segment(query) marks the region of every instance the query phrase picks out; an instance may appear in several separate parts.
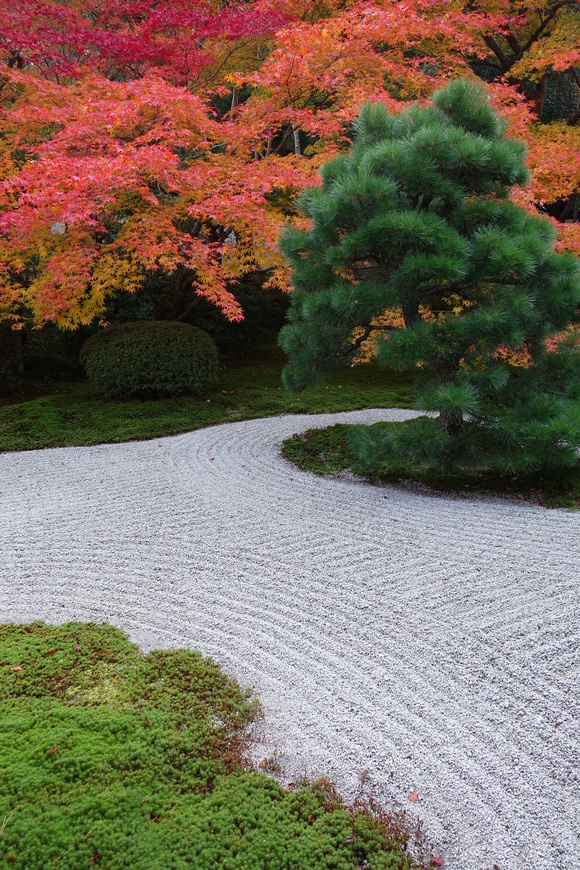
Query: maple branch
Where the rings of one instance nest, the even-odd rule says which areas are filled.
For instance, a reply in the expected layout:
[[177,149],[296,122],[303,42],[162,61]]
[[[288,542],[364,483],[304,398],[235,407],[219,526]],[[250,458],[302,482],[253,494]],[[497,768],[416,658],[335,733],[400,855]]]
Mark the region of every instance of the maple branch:
[[193,311],[202,303],[203,297],[201,296],[195,296],[192,301],[178,318],[177,317],[178,321],[182,321],[186,320]]
[[196,84],[197,89],[202,88],[214,80],[230,58],[239,51],[246,46],[242,45],[235,45],[226,55],[221,62],[212,72],[207,78]]
[[578,0],[559,0],[551,9],[546,18],[542,20],[540,25],[535,32],[530,37],[523,47],[522,52],[525,53],[537,40],[546,27],[554,18],[562,7],[575,4]]
[[[337,351],[329,356],[325,357],[324,361],[333,359],[337,357],[339,358],[349,356],[353,351],[357,350],[368,337],[372,328],[367,325],[362,335],[353,342],[347,347],[341,351]],[[344,340],[347,340],[351,332],[350,326]]]
[[22,48],[16,49],[11,49],[9,53],[8,64],[8,68],[12,68],[16,65],[18,69],[22,69],[25,63],[24,59],[22,56]]
[[510,61],[501,48],[492,36],[484,36],[484,41],[497,57],[500,62],[500,68],[503,73],[507,72],[514,61]]
[[286,142],[292,132],[292,126],[288,126],[286,133],[284,137],[277,147],[270,153],[273,155],[279,153],[282,148]]
[[518,39],[513,33],[509,33],[505,35],[505,37],[507,42],[514,52],[517,59],[521,58],[522,54],[522,49]]
[[451,293],[463,286],[461,281],[456,281],[448,284],[442,283],[432,285],[423,290],[420,291],[420,295],[430,297],[446,291]]

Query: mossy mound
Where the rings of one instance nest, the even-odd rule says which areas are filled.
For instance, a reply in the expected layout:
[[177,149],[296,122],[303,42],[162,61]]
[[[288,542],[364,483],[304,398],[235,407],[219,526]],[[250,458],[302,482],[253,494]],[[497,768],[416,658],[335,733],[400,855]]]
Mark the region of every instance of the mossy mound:
[[259,870],[310,870],[314,868],[402,870],[411,866],[398,843],[388,839],[380,822],[367,813],[351,813],[324,781],[287,791],[263,773],[249,770],[243,761],[242,749],[246,728],[258,711],[257,703],[210,660],[193,651],[153,651],[145,656],[119,631],[109,626],[71,623],[58,628],[38,623],[21,626],[0,626],[0,829],[0,868],[83,870],[95,866],[112,870]]

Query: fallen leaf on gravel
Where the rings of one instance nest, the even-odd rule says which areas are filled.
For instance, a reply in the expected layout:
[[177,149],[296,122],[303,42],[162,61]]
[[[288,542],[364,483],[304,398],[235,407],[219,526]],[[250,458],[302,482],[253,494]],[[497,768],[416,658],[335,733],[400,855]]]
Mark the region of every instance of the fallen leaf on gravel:
[[408,800],[414,804],[418,802],[419,798],[418,793],[414,792],[410,792]]
[[367,779],[369,773],[368,768],[366,768],[359,774],[359,778],[362,783]]
[[214,457],[210,457],[209,460],[210,461],[215,461]]
[[505,639],[501,638],[499,638],[500,643],[504,644],[505,643]]
[[22,666],[15,666],[10,669],[13,671],[21,671],[23,670]]
[[444,859],[440,856],[432,856],[431,859],[431,866],[438,867],[442,867],[444,863]]

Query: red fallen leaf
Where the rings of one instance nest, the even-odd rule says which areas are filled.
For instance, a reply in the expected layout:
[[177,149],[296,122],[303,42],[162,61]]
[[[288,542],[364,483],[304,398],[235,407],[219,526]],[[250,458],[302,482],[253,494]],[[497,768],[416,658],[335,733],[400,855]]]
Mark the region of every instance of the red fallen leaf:
[[81,650],[81,646],[76,646],[75,649],[75,651],[80,652]]
[[393,522],[397,523],[395,522],[399,521],[397,519],[393,519]]
[[15,666],[11,668],[11,670],[17,672],[17,671],[21,671],[23,670],[22,666]]
[[54,649],[48,649],[50,650],[46,650],[44,654],[47,655],[51,655],[55,653],[57,651]]
[[214,459],[215,458],[211,457],[210,456],[209,461],[214,461]]
[[444,863],[444,861],[443,857],[439,856],[431,856],[431,866],[436,867],[442,867]]
[[48,750],[46,754],[52,754],[57,751],[57,747],[56,746],[50,750]]
[[414,804],[418,802],[419,798],[418,793],[414,792],[411,792],[408,797],[409,801],[413,803]]

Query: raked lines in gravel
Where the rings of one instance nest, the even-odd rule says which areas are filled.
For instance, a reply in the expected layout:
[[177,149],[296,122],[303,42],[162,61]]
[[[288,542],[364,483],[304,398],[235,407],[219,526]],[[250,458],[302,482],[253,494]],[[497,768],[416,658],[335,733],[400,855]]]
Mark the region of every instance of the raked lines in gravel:
[[[126,630],[143,648],[189,646],[211,655],[243,683],[257,687],[265,713],[260,758],[277,749],[288,776],[330,774],[347,798],[355,794],[363,768],[378,796],[399,802],[423,818],[426,834],[452,870],[575,870],[580,864],[580,514],[486,497],[436,496],[345,479],[320,478],[299,471],[279,457],[280,441],[295,432],[332,423],[406,419],[413,413],[385,409],[329,415],[287,416],[222,425],[179,436],[143,442],[0,455],[0,621],[108,621]],[[408,804],[409,793],[419,794],[419,803]]]

